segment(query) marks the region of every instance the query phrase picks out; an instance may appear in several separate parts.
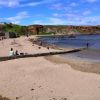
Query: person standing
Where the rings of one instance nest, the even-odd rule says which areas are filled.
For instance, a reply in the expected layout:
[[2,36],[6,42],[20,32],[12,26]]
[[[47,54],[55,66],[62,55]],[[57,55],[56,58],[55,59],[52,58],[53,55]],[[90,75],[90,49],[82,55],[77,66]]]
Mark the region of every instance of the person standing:
[[89,47],[89,43],[86,44],[87,48]]

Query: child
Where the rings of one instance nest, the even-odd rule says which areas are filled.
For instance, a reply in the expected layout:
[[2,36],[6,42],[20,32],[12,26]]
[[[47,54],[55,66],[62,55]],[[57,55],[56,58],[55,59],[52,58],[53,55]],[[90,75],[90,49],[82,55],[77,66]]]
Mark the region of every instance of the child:
[[18,50],[16,50],[15,54],[16,56],[19,55],[18,52]]

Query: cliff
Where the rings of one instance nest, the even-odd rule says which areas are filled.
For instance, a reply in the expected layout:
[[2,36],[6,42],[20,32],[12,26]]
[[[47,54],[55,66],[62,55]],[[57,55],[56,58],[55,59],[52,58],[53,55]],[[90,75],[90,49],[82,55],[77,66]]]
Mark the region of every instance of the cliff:
[[100,34],[100,26],[72,26],[68,25],[70,26],[66,25],[43,25],[45,26],[39,25],[30,25],[32,26],[27,26],[29,27],[28,30],[29,31],[34,34],[67,34],[71,33],[72,30],[75,34]]
[[47,33],[48,32],[54,32],[56,34],[67,34],[71,31],[73,31],[77,34],[95,34],[100,33],[100,26],[44,26],[44,27]]
[[0,31],[7,32],[14,32],[18,34],[19,35],[24,35],[31,34],[29,35],[33,34],[36,35],[40,34],[44,35],[42,34],[67,34],[71,33],[80,34],[100,34],[100,26],[80,26],[66,25],[35,25],[23,26],[10,23],[3,23],[5,24],[0,24]]

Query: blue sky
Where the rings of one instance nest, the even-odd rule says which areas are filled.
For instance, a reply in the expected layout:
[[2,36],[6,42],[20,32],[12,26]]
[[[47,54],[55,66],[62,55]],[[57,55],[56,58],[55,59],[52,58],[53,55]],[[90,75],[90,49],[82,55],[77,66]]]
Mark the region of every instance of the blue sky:
[[16,24],[27,25],[34,24],[53,25],[100,25],[100,0],[0,0],[0,22],[11,22]]

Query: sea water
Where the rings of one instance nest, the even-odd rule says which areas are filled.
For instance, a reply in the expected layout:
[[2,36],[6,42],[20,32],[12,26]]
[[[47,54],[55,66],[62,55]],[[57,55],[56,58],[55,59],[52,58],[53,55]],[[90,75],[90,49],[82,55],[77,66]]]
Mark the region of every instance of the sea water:
[[55,45],[59,47],[68,48],[78,48],[79,46],[79,48],[83,47],[83,48],[87,46],[86,44],[88,43],[90,48],[93,49],[95,49],[100,50],[100,35],[76,35],[76,37],[74,38],[70,38],[67,36],[65,36],[61,37],[63,36],[59,37],[44,37],[43,36],[42,41],[46,43]]
[[79,57],[83,59],[86,58],[84,59],[89,59],[96,60],[100,61],[100,35],[76,35],[76,37],[74,38],[70,38],[67,36],[52,37],[44,37],[40,39],[45,43],[52,45],[52,44],[62,48],[74,48],[72,49],[77,48],[86,48],[87,46],[87,42],[89,45],[89,46],[86,52],[83,52],[85,51],[69,54],[65,54],[61,56],[68,57],[70,56],[71,58],[72,56]]

